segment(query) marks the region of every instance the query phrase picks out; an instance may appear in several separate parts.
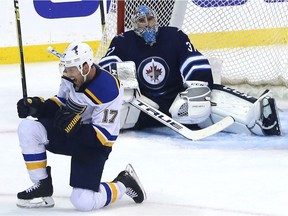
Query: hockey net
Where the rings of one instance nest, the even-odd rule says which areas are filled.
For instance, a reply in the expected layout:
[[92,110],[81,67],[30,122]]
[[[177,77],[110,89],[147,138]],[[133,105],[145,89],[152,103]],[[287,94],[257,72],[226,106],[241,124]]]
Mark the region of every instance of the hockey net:
[[[187,34],[196,48],[209,59],[216,81],[235,88],[243,92],[257,97],[267,88],[273,90],[273,95],[278,99],[280,107],[287,108],[288,92],[288,0],[239,0],[231,1],[221,0],[217,1],[203,0],[130,0],[123,1],[111,0],[110,5],[106,6],[110,9],[106,17],[106,22],[102,37],[96,56],[98,60],[105,54],[112,38],[122,31],[131,30],[131,15],[136,8],[141,4],[145,4],[152,8],[158,15],[158,21],[160,26],[170,25],[179,27]],[[217,76],[221,70],[221,78]]]

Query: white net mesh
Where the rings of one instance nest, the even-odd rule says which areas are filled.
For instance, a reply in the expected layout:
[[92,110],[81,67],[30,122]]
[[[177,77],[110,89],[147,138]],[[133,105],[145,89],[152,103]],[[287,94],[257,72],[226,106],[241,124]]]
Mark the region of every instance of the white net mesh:
[[288,2],[269,3],[263,0],[238,0],[239,6],[221,7],[221,5],[227,5],[227,1],[218,1],[219,6],[207,8],[209,1],[202,1],[198,0],[196,5],[192,0],[188,4],[182,29],[187,33],[199,34],[203,37],[207,37],[207,43],[203,43],[204,39],[198,40],[198,37],[190,36],[200,51],[208,57],[216,57],[223,61],[221,74],[223,83],[230,84],[239,84],[264,85],[268,84],[288,86],[288,47],[287,43],[288,35]]

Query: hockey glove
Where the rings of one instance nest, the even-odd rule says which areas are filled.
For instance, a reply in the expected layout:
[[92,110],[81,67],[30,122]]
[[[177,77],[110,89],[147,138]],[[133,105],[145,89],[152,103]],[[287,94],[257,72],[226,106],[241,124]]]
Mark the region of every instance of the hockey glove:
[[26,97],[28,98],[23,98],[18,101],[17,104],[17,109],[19,118],[26,118],[27,116],[38,117],[39,112],[42,106],[45,102],[45,100],[41,97]]
[[81,118],[82,120],[81,115],[77,114],[72,110],[69,109],[65,107],[61,107],[56,113],[54,120],[54,127],[63,132],[68,136],[69,136],[76,133],[81,127],[82,123]]

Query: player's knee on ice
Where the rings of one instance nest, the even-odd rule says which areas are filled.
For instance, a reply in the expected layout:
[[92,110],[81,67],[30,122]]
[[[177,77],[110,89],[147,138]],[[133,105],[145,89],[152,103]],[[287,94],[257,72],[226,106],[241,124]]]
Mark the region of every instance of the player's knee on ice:
[[76,209],[80,211],[90,211],[94,209],[94,205],[98,205],[96,204],[100,202],[97,202],[97,195],[94,191],[90,190],[83,189],[77,188],[73,188],[73,190],[70,199],[71,202]]

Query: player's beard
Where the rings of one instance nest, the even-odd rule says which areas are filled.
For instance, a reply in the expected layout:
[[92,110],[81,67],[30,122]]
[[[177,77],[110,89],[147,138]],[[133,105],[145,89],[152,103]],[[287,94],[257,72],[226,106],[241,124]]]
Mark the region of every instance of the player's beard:
[[76,91],[78,91],[80,88],[84,83],[84,77],[80,77],[82,78],[77,79],[79,78],[73,80]]

